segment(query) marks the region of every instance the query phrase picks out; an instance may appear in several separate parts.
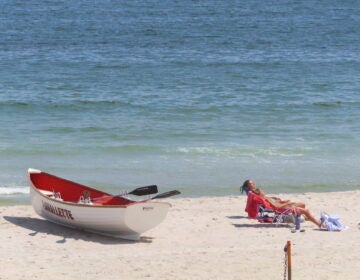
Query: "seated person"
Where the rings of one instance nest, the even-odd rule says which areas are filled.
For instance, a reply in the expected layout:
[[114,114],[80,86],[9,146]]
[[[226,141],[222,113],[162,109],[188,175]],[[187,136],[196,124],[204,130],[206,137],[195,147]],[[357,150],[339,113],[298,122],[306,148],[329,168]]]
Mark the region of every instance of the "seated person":
[[[304,208],[306,207],[304,203],[298,202],[292,202],[289,200],[283,200],[277,197],[271,196],[272,197],[266,196],[270,203],[276,205],[278,209],[279,208],[284,208],[287,206],[294,206]],[[251,180],[246,180],[243,184],[241,188],[241,189],[245,190],[246,194],[249,191],[251,191],[258,195],[259,195],[261,191],[265,197],[265,193],[264,191],[257,188],[256,187],[255,183]]]
[[305,208],[305,204],[300,202],[292,202],[289,200],[283,200],[277,197],[273,197],[267,196],[266,195],[264,191],[257,188],[254,182],[250,180],[246,180],[244,183],[242,188],[246,187],[249,191],[251,191],[256,194],[265,199],[274,209],[274,210],[287,209],[294,209],[298,214],[303,215],[304,215],[306,219],[312,222],[320,228],[321,224],[319,220],[315,219],[308,209]]

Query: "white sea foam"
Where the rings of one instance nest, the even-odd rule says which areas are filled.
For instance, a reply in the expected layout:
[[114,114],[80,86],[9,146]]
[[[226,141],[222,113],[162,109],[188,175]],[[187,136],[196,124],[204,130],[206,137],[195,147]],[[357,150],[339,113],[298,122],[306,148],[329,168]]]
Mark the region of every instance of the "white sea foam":
[[29,188],[27,187],[23,187],[19,186],[17,187],[0,187],[0,195],[8,195],[25,194],[29,194]]
[[259,149],[251,148],[227,147],[228,148],[208,147],[178,147],[176,150],[177,152],[187,154],[196,154],[201,155],[201,154],[225,156],[233,157],[242,156],[252,156],[250,157],[257,156],[264,157],[269,156],[292,157],[301,157],[310,152],[312,148],[292,148],[294,149],[286,148],[272,148],[272,147],[264,149],[258,148]]

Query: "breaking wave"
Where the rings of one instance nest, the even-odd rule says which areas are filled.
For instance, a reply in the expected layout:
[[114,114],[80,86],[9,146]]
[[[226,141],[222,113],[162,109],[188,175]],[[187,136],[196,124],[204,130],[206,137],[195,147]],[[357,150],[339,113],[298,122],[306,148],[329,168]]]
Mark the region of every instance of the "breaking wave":
[[14,195],[25,194],[29,194],[29,188],[27,187],[0,187],[0,195]]

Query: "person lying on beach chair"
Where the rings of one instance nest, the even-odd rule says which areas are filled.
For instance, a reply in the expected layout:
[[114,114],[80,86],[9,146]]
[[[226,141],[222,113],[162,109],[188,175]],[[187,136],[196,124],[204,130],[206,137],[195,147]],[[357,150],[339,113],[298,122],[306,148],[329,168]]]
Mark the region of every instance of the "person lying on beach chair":
[[[248,180],[244,182],[243,186],[246,185],[247,189],[248,196],[250,192],[256,195],[257,201],[260,206],[261,202],[266,208],[276,211],[290,210],[294,210],[296,214],[305,216],[304,217],[308,220],[312,222],[319,227],[321,227],[321,222],[314,217],[309,210],[305,208],[305,204],[300,202],[293,202],[289,200],[283,200],[277,197],[273,197],[267,196],[263,190],[257,189],[255,184],[252,180]],[[249,210],[248,205],[247,206],[247,210]]]
[[[289,200],[283,200],[277,197],[273,196],[267,196],[267,199],[271,200],[272,203],[278,208],[282,208],[292,206],[304,208],[306,208],[305,204],[301,202],[293,202]],[[245,192],[247,195],[249,191],[255,192],[253,193],[259,194],[259,191],[262,191],[265,196],[265,192],[264,191],[257,188],[255,184],[252,180],[246,180],[240,188],[242,194],[245,190]]]
[[289,210],[291,209],[295,211],[298,215],[302,215],[303,216],[308,220],[312,222],[320,228],[322,226],[321,225],[320,221],[315,218],[307,208],[303,207],[300,206],[302,205],[306,206],[303,203],[287,201],[281,201],[283,200],[278,201],[274,201],[273,197],[269,197],[265,195],[265,194],[262,190],[258,189],[253,191],[255,192],[253,193],[257,194],[271,205],[272,209],[277,210]]
[[245,210],[248,214],[248,218],[256,219],[262,223],[295,223],[295,218],[296,212],[292,209],[274,209],[274,207],[262,197],[260,195],[256,194],[252,191],[249,191],[248,194],[246,206]]

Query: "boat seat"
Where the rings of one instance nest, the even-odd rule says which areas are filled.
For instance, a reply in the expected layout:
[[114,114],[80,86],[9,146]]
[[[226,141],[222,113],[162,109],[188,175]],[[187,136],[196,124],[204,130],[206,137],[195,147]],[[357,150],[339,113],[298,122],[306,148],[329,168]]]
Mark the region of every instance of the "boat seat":
[[62,200],[60,192],[56,192],[52,191],[44,190],[39,189],[40,192],[45,195],[49,197],[49,198],[53,198],[60,201],[63,201],[63,198]]
[[54,192],[50,191],[44,190],[39,189],[40,192],[45,195],[49,197],[53,197],[54,196]]

